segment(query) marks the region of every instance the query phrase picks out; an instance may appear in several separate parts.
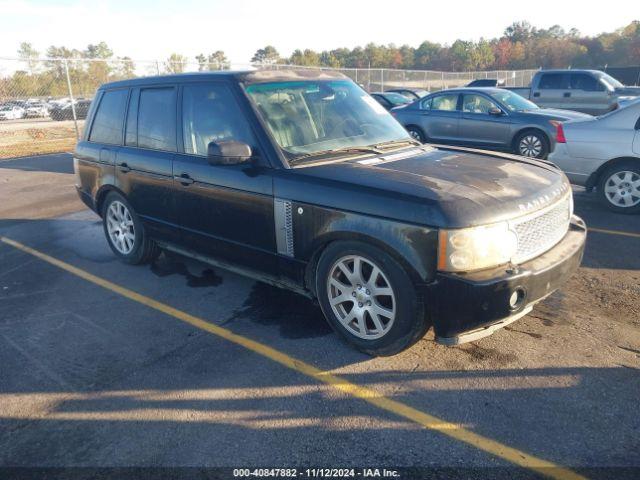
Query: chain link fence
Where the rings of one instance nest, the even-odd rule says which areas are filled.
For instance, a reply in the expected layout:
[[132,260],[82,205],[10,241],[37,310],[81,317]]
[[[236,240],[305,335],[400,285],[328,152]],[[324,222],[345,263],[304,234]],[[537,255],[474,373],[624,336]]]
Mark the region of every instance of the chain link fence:
[[[272,69],[294,68],[290,65],[230,65],[226,63],[182,62],[125,59],[107,60],[78,58],[62,59],[28,59],[0,58],[0,159],[72,150],[82,131],[89,106],[96,90],[102,83],[142,76],[150,76],[175,73],[229,69],[267,68]],[[402,87],[421,88],[431,91],[462,86],[475,79],[496,79],[506,86],[527,86],[536,70],[475,72],[450,72],[364,68],[325,68],[343,73],[370,92]]]

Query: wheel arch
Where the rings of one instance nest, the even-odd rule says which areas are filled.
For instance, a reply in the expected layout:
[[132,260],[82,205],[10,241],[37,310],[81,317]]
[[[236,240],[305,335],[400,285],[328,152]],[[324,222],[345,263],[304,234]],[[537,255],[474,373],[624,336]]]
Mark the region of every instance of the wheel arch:
[[522,135],[527,132],[535,132],[541,134],[547,143],[547,147],[550,151],[551,145],[551,139],[548,132],[545,131],[542,127],[534,125],[523,125],[516,131],[512,137],[511,146],[514,152],[518,153],[517,142]]
[[95,196],[95,209],[97,214],[102,217],[102,211],[104,202],[107,196],[110,192],[114,191],[121,195],[126,199],[125,193],[114,185],[110,184],[105,184],[98,189]]
[[431,231],[427,236],[432,238],[423,245],[429,249],[429,244],[433,243],[432,255],[426,255],[409,245],[413,242],[395,242],[370,232],[362,231],[342,231],[338,230],[324,234],[315,240],[306,253],[308,259],[304,274],[305,286],[316,297],[315,278],[319,260],[326,249],[332,244],[339,242],[355,241],[367,244],[382,250],[398,262],[407,273],[414,284],[423,284],[429,282],[435,272],[437,249],[437,231]]
[[598,169],[589,176],[585,184],[586,189],[590,191],[597,186],[600,181],[602,175],[611,167],[616,164],[625,162],[630,161],[634,162],[640,165],[640,157],[621,156],[611,159],[599,166]]

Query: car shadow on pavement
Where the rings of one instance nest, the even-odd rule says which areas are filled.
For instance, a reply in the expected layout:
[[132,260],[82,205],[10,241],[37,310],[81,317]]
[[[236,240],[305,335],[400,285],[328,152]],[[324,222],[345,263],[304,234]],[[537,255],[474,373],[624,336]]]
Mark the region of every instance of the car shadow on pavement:
[[6,169],[55,173],[73,174],[74,172],[72,155],[68,153],[62,153],[58,154],[48,154],[36,156],[7,159],[0,160],[0,169]]
[[[423,429],[400,417],[376,409],[359,400],[328,394],[327,387],[303,380],[279,381],[280,375],[224,375],[212,361],[201,367],[196,377],[189,367],[164,357],[153,366],[161,368],[162,375],[149,375],[144,371],[111,385],[90,386],[68,391],[43,391],[34,386],[0,392],[0,465],[204,465],[295,465],[301,461],[317,465],[436,466],[500,466],[504,463],[439,433]],[[640,452],[637,435],[640,425],[637,395],[640,388],[638,370],[620,368],[545,368],[539,369],[416,372],[390,371],[340,375],[348,380],[386,393],[389,397],[488,438],[584,473],[583,467],[628,466],[640,468]],[[234,374],[247,367],[239,363]],[[352,445],[367,445],[354,451]]]
[[[501,465],[498,460],[440,433],[429,431],[361,400],[353,399],[262,356],[95,285],[0,242],[0,465],[300,465]],[[156,272],[119,263],[110,252],[96,218],[85,212],[61,219],[26,221],[15,226],[0,220],[0,233],[122,286],[213,323],[231,319],[225,327],[325,370],[338,369],[337,375],[359,385],[365,385],[393,399],[484,436],[561,465],[640,465],[639,369],[629,366],[497,368],[483,361],[492,352],[477,346],[462,347],[470,361],[432,369],[428,360],[417,370],[402,362],[414,352],[384,359],[369,360],[336,340],[314,305],[305,298],[216,270],[203,276],[177,264],[155,264]],[[625,346],[624,355],[637,357],[635,345]],[[497,365],[510,363],[513,358],[497,357]],[[549,310],[558,311],[558,305],[550,301]]]

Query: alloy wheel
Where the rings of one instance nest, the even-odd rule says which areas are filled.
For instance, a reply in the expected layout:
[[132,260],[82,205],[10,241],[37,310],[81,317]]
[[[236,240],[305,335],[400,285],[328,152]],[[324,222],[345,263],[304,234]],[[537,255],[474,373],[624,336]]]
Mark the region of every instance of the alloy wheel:
[[135,245],[135,229],[133,220],[131,214],[126,206],[122,202],[115,200],[109,206],[106,216],[107,231],[112,244],[121,254],[126,255],[130,254],[133,250]]
[[350,255],[341,258],[331,267],[327,282],[327,292],[332,310],[336,317],[347,330],[351,334],[362,339],[373,340],[383,337],[392,328],[396,315],[396,303],[393,288],[387,277],[379,267],[371,261],[358,255]]

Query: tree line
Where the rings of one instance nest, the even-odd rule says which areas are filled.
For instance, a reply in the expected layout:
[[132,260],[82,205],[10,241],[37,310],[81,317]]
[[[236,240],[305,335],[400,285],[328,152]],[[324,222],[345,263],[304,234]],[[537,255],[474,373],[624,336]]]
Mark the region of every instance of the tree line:
[[[545,29],[537,28],[525,21],[512,23],[499,38],[474,41],[457,40],[450,45],[425,41],[417,47],[406,45],[380,45],[373,43],[353,48],[341,48],[319,52],[309,49],[297,49],[289,56],[283,56],[271,45],[257,49],[250,62],[265,64],[284,64],[341,68],[385,68],[454,71],[467,71],[565,67],[583,67],[640,65],[640,20],[615,31],[594,36],[583,36],[575,29],[566,31],[558,25]],[[64,96],[68,94],[66,71],[68,71],[72,86],[78,95],[90,95],[102,83],[144,74],[180,73],[189,70],[216,70],[229,68],[229,62],[224,51],[217,50],[207,54],[201,53],[192,58],[174,52],[164,61],[134,63],[129,56],[118,57],[105,42],[90,44],[83,50],[68,48],[64,46],[51,46],[44,52],[38,52],[29,42],[22,42],[17,53],[22,62],[22,67],[7,77],[0,79],[0,98],[23,96]]]
[[425,41],[416,48],[408,45],[379,45],[372,43],[351,49],[343,48],[318,52],[310,49],[296,49],[290,57],[281,57],[275,47],[268,46],[256,51],[251,61],[259,63],[285,63],[294,65],[354,68],[385,68],[454,71],[554,68],[640,65],[640,21],[636,21],[615,31],[594,36],[582,36],[575,28],[568,31],[557,25],[544,29],[536,28],[526,21],[516,22],[505,29],[501,37],[492,39],[481,39],[477,42],[458,40],[449,45]]

